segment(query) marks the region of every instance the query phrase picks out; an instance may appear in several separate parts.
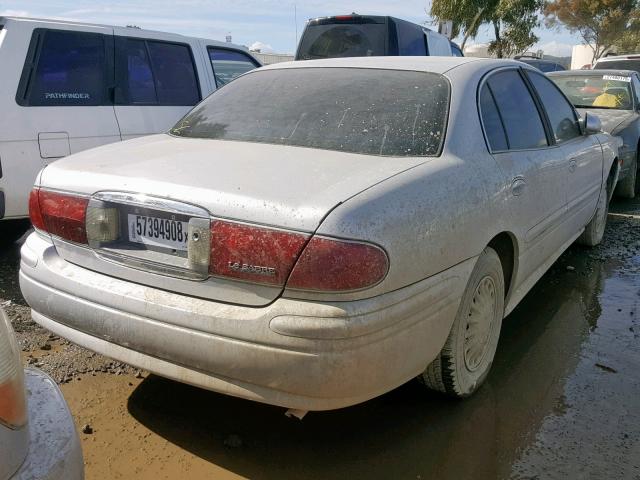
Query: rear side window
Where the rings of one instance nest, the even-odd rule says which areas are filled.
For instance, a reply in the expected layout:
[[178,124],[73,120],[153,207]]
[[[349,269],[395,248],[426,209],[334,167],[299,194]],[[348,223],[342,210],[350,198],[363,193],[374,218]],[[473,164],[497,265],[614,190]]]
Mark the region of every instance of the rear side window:
[[94,106],[106,103],[106,92],[108,72],[105,39],[104,35],[93,33],[37,29],[34,34],[18,91],[17,100],[19,104],[33,106]]
[[386,54],[387,26],[383,23],[360,23],[348,24],[327,24],[309,25],[305,30],[304,35],[300,43],[297,59],[303,60],[342,57],[382,56]]
[[421,27],[411,23],[399,20],[395,20],[398,40],[398,50],[400,56],[427,56],[425,35]]
[[532,97],[519,72],[514,69],[493,74],[487,81],[493,95],[505,128],[510,149],[527,149],[544,147],[548,144],[542,120]]
[[234,50],[212,47],[208,47],[208,53],[212,66],[217,87],[221,87],[237,77],[238,76],[260,66],[246,54]]
[[485,83],[481,90],[480,97],[480,112],[483,125],[489,146],[491,151],[502,151],[508,149],[508,145],[505,130],[492,94],[488,85]]
[[[182,119],[170,132],[175,136],[297,146],[337,151],[387,156],[434,156],[439,154],[444,137],[449,107],[449,83],[442,75],[422,72],[348,68],[285,68],[270,70],[259,70],[240,77],[212,94]],[[306,156],[300,155],[300,164],[304,162]],[[279,99],[275,109],[274,99]]]
[[154,74],[159,105],[168,105],[191,106],[196,104],[200,99],[195,67],[189,46],[162,42],[148,41],[149,54]]
[[544,76],[534,72],[526,72],[539,96],[549,119],[556,142],[561,143],[577,137],[581,135],[574,109],[562,94],[556,85]]
[[188,45],[141,39],[122,37],[116,37],[116,75],[118,87],[116,94],[116,104],[123,105],[193,106],[201,99],[197,78],[196,69]]

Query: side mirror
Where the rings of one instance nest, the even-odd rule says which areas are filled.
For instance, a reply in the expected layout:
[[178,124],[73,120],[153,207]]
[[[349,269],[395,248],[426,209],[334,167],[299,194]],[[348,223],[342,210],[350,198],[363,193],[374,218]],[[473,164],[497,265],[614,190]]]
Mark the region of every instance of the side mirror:
[[586,113],[584,117],[579,120],[582,131],[584,135],[591,135],[603,132],[602,131],[602,125],[601,121],[599,117],[588,113]]

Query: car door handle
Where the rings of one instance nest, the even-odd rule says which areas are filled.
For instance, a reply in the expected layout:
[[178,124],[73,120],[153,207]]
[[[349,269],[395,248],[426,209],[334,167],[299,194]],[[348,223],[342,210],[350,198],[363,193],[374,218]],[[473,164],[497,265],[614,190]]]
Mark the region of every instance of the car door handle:
[[577,167],[577,162],[575,158],[571,158],[569,162],[569,172],[572,173],[576,171]]
[[513,179],[511,186],[511,192],[513,196],[520,196],[523,192],[526,186],[526,182],[524,178],[522,177],[517,177]]

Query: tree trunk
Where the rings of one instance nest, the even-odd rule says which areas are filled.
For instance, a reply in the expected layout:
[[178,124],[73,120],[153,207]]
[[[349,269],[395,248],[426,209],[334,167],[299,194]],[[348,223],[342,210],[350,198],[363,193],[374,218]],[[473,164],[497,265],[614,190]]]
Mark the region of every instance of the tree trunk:
[[461,46],[461,50],[464,51],[466,43],[470,36],[475,35],[475,30],[485,8],[481,8],[474,17],[471,23],[465,32]]
[[497,58],[503,58],[503,51],[500,34],[500,28],[498,20],[493,22],[495,35],[496,45],[496,54]]

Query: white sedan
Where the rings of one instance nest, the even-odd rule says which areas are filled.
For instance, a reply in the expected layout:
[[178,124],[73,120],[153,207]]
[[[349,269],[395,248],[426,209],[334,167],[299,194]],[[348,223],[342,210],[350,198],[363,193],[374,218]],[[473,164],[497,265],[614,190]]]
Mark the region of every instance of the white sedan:
[[36,230],[23,245],[20,283],[37,323],[77,344],[167,377],[220,392],[303,411],[335,409],[370,399],[417,377],[432,388],[454,396],[468,396],[480,386],[491,368],[503,319],[566,248],[575,241],[594,246],[602,240],[610,195],[618,174],[617,143],[601,131],[597,117],[580,118],[560,90],[538,70],[514,61],[462,58],[386,57],[336,59],[279,64],[248,73],[208,97],[166,134],[150,136],[73,155],[44,168],[30,196],[30,215]]

